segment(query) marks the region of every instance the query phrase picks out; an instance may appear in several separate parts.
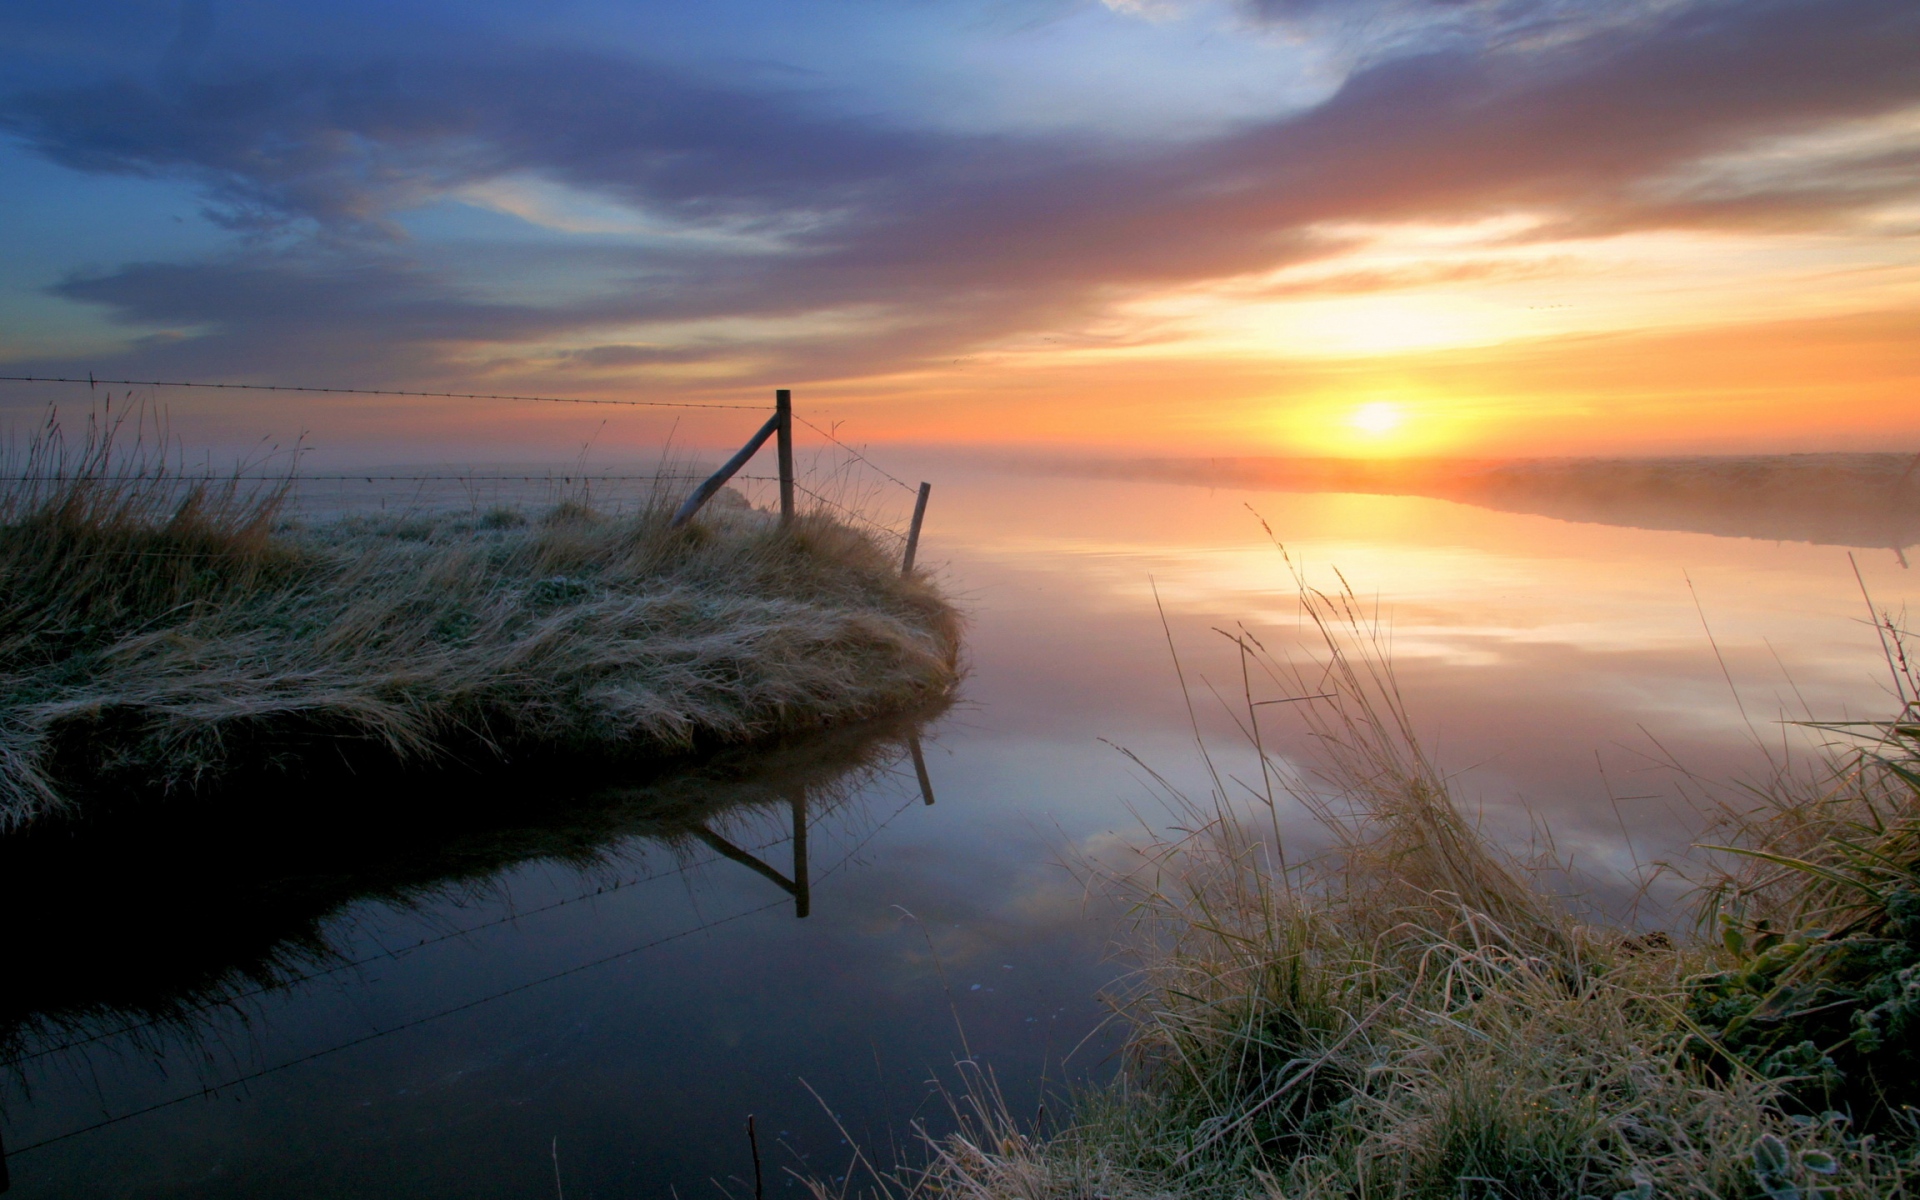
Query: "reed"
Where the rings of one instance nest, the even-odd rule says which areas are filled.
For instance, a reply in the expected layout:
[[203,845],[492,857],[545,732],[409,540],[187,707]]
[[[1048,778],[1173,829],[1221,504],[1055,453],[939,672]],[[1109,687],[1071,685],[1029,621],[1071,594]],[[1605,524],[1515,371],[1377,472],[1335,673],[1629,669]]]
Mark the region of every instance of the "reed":
[[[1319,635],[1317,658],[1292,664],[1244,633],[1236,638],[1248,676],[1276,685],[1317,750],[1304,770],[1269,752],[1251,685],[1238,721],[1261,762],[1261,779],[1199,800],[1162,785],[1174,830],[1081,869],[1130,914],[1132,974],[1113,1002],[1128,1036],[1117,1079],[1078,1098],[1070,1124],[1044,1138],[1014,1119],[986,1085],[956,1103],[956,1133],[928,1141],[928,1160],[913,1170],[871,1171],[865,1180],[878,1194],[1000,1200],[1210,1197],[1427,1198],[1900,1197],[1920,1191],[1913,1088],[1920,1020],[1920,742],[1911,706],[1799,790],[1777,786],[1757,807],[1725,809],[1735,853],[1701,895],[1701,936],[1599,925],[1548,893],[1534,864],[1502,852],[1476,830],[1410,723],[1379,633],[1350,595],[1302,589],[1302,605]],[[1302,861],[1285,860],[1275,808],[1290,798],[1318,818],[1327,848]]]
[[681,530],[669,527],[670,483],[626,515],[607,515],[576,499],[541,512],[422,514],[301,524],[283,516],[294,476],[254,485],[248,471],[196,474],[171,464],[143,418],[98,416],[71,439],[53,419],[13,460],[0,494],[0,831],[82,809],[81,798],[202,789],[243,774],[344,761],[401,763],[559,753],[656,757],[897,711],[947,694],[957,679],[958,616],[924,575],[903,579],[888,549],[822,512],[804,512],[789,530],[737,499]]

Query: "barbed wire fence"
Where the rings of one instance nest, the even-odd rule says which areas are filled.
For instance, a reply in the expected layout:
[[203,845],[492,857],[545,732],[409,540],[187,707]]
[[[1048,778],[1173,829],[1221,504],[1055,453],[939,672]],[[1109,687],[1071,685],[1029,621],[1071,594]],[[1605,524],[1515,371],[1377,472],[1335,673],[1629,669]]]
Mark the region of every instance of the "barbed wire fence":
[[[277,475],[257,467],[216,474],[210,463],[205,474],[177,473],[182,483],[204,482],[206,478],[271,485],[292,482],[292,512],[304,517],[328,517],[373,512],[404,515],[465,507],[477,516],[485,510],[572,501],[618,513],[660,504],[711,477],[686,456],[678,456],[668,441],[654,470],[589,471],[588,444],[574,468],[517,469],[507,466],[437,469],[394,468],[310,473],[299,471],[297,450],[287,472]],[[818,441],[804,449],[805,470],[795,470],[791,486],[804,505],[865,532],[901,551],[915,542],[914,512],[925,507],[918,488],[874,461],[868,448],[843,438],[839,422],[819,423],[794,413],[789,424],[805,427]],[[242,383],[160,379],[104,378],[89,376],[0,375],[1,384],[86,386],[90,394],[110,387],[497,401],[624,408],[766,412],[767,405],[714,401],[573,397],[536,394],[310,386],[284,383]],[[780,475],[734,473],[724,481],[754,509],[777,508]],[[0,473],[0,483],[40,481],[37,476]]]
[[[874,462],[867,451],[841,437],[839,424],[821,425],[791,412],[789,391],[778,391],[774,417],[720,474],[698,471],[663,445],[657,469],[641,472],[587,470],[589,442],[574,469],[516,470],[478,468],[459,470],[372,468],[360,471],[300,472],[297,449],[282,474],[265,471],[258,459],[227,472],[166,467],[165,451],[140,465],[159,468],[141,483],[285,486],[307,515],[339,515],[377,505],[382,511],[427,511],[460,505],[478,514],[483,506],[575,501],[599,507],[659,506],[663,498],[700,487],[682,508],[689,513],[721,484],[732,486],[749,505],[791,518],[803,495],[814,510],[904,548],[903,571],[910,571],[929,485],[914,486]],[[0,1146],[0,1191],[8,1186],[6,1159],[199,1098],[209,1098],[303,1064],[475,1008],[786,904],[782,900],[720,918],[254,1071],[15,1147]],[[105,379],[89,376],[0,375],[0,384],[86,386],[90,395],[108,387],[449,399],[633,408],[765,412],[765,405],[699,401],[565,397],[530,394],[326,387],[278,383],[240,383],[153,379]],[[159,1022],[134,1022],[42,1048],[6,1064],[14,1070],[34,1060],[141,1033]],[[29,473],[11,469],[21,458],[10,454],[0,466],[0,484],[60,483],[72,476],[46,472],[45,460],[26,456]],[[738,469],[775,429],[781,434],[778,475],[739,473]],[[794,469],[795,423],[811,431],[821,443],[807,448],[805,471]],[[553,904],[562,907],[640,883],[631,879]],[[916,741],[911,751],[926,804],[932,801]],[[335,964],[289,982],[307,982],[360,964]],[[830,877],[856,857],[866,840],[821,875]],[[468,930],[422,941],[415,949],[474,932]],[[236,998],[228,996],[210,1007],[231,1008]],[[394,496],[396,485],[410,485],[410,496]]]

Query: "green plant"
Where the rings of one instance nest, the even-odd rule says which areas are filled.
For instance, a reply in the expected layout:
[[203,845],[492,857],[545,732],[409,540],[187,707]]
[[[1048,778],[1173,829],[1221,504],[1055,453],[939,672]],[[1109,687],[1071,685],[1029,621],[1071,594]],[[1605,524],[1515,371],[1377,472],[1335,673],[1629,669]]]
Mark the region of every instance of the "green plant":
[[[1600,1197],[1881,1198],[1913,1196],[1920,1166],[1912,1122],[1892,1112],[1874,1128],[1807,1109],[1797,1090],[1817,1069],[1793,1043],[1751,1048],[1721,1040],[1737,1017],[1757,1029],[1756,1008],[1713,1011],[1712,980],[1763,999],[1822,962],[1824,986],[1859,988],[1835,1035],[1882,1075],[1893,1039],[1910,1028],[1910,978],[1896,962],[1914,906],[1897,872],[1911,862],[1911,766],[1847,777],[1874,785],[1826,806],[1800,794],[1776,793],[1778,827],[1747,829],[1747,862],[1766,866],[1707,895],[1709,913],[1736,892],[1745,906],[1723,940],[1643,933],[1581,921],[1478,832],[1416,736],[1378,630],[1349,592],[1323,593],[1301,585],[1302,610],[1320,640],[1317,659],[1290,663],[1244,632],[1233,636],[1245,671],[1240,726],[1261,765],[1256,786],[1210,767],[1215,793],[1191,798],[1154,774],[1171,816],[1123,851],[1081,861],[1081,870],[1130,914],[1136,971],[1114,1003],[1129,1032],[1119,1079],[1081,1101],[1071,1125],[1042,1140],[989,1101],[974,1101],[959,1134],[932,1142],[925,1168],[872,1175],[882,1193],[998,1200],[1258,1197],[1294,1200],[1454,1200]],[[1290,798],[1317,818],[1330,847],[1303,860],[1286,856],[1275,806]],[[1300,721],[1309,754],[1280,758],[1253,694],[1256,679]],[[1827,933],[1784,934],[1819,915]]]
[[1823,779],[1797,793],[1773,794],[1758,810],[1728,814],[1741,844],[1718,847],[1746,864],[1723,877],[1711,892],[1712,910],[1731,965],[1690,981],[1689,1014],[1702,1031],[1692,1046],[1709,1061],[1729,1059],[1783,1082],[1801,1110],[1812,1113],[1835,1109],[1849,1113],[1863,1128],[1877,1129],[1920,1102],[1920,728],[1904,719],[1873,727],[1841,726],[1848,733],[1872,732],[1868,744],[1844,750]]

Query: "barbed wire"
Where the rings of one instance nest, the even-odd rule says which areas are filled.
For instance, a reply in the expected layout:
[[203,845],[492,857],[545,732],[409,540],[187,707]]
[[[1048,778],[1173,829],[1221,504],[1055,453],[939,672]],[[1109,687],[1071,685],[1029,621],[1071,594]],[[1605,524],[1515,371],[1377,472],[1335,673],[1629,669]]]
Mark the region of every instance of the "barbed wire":
[[907,536],[895,529],[874,520],[846,506],[832,500],[796,481],[795,488],[816,501],[833,509],[875,530],[904,541]]
[[[554,972],[549,975],[541,975],[540,979],[531,979],[525,983],[516,983],[515,987],[508,987],[491,995],[481,996],[476,1000],[468,1000],[463,1004],[458,1004],[410,1021],[405,1021],[389,1029],[378,1029],[349,1041],[345,1041],[308,1054],[301,1054],[300,1058],[291,1058],[286,1062],[281,1062],[270,1068],[264,1068],[230,1079],[225,1083],[216,1083],[210,1087],[203,1087],[198,1091],[174,1096],[169,1100],[159,1100],[159,1102],[121,1114],[74,1129],[26,1144],[7,1153],[10,1158],[47,1146],[89,1133],[126,1121],[130,1121],[136,1117],[143,1117],[167,1108],[206,1096],[212,1096],[217,1092],[224,1092],[246,1083],[252,1083],[257,1079],[264,1079],[269,1075],[300,1066],[343,1050],[350,1050],[355,1046],[362,1046],[373,1041],[379,1041],[384,1037],[391,1037],[396,1033],[404,1033],[409,1029],[416,1029],[422,1025],[477,1008],[485,1004],[492,1004],[493,1000],[500,1000],[548,983],[597,968],[637,954],[678,941],[684,937],[692,937],[697,933],[707,933],[708,929],[717,929],[722,925],[727,925],[766,912],[771,912],[776,908],[785,908],[791,901],[786,897],[776,900],[771,900],[755,908],[748,908],[743,912],[736,912],[732,916],[728,916],[673,933],[646,943],[607,954],[589,962],[583,962],[577,966],[571,966],[562,972]],[[879,836],[879,829],[884,829],[891,825],[904,812],[913,805],[911,800],[897,808],[871,832],[861,839],[834,864],[814,879],[814,883],[825,883],[852,861],[858,852],[863,851]],[[711,862],[719,862],[717,857]]]
[[[235,482],[417,482],[440,481],[467,482],[598,482],[676,480],[699,480],[708,478],[707,474],[682,473],[615,475],[481,475],[459,474],[393,475],[350,473],[319,475],[302,474],[276,475],[196,475],[174,473],[167,475],[142,475],[126,477],[146,483],[173,482],[193,484]],[[68,482],[85,476],[73,475],[0,475],[0,482]],[[761,482],[778,482],[778,476],[738,474],[730,478]]]
[[917,495],[918,489],[879,467],[853,447],[843,441],[833,434],[803,417],[796,414],[794,418],[814,431],[839,446],[853,457],[898,486]]
[[390,1027],[213,1085],[10,1150],[10,1158],[199,1098],[205,1098],[276,1073],[501,999],[692,935],[786,905],[789,901],[784,898],[649,942]]
[[[16,1156],[199,1098],[204,1098],[341,1051],[346,1050],[505,998],[669,943],[787,905],[790,899],[783,897],[763,905],[681,931],[387,1028],[210,1086],[9,1150],[9,1157]],[[835,863],[816,877],[815,884],[822,883],[850,864],[879,833],[913,805],[910,799],[881,821]],[[477,929],[518,918],[513,914]],[[573,901],[591,898],[584,894]]]
[[[395,961],[424,948],[619,891],[667,876],[650,874],[616,882],[536,908],[515,911],[490,921],[464,927],[407,945],[300,974],[242,992],[187,1007],[172,1015],[137,1022],[36,1050],[4,1061],[0,1066],[17,1067],[51,1055],[174,1022],[192,1014],[231,1007],[253,998],[382,961]],[[721,861],[717,856],[688,861],[679,868],[681,874]],[[768,847],[757,847],[763,854]]]
[[115,379],[98,379],[90,374],[85,378],[65,377],[0,376],[0,382],[61,383],[96,385],[136,386],[338,394],[505,400],[588,405],[758,411],[765,411],[768,406],[682,401],[592,399],[532,395],[472,393],[409,390],[228,383],[205,383],[185,381]]
[[[48,383],[189,388],[330,394],[505,400],[550,403],[752,411],[764,411],[764,406],[680,401],[616,400],[513,394],[444,392],[416,390],[327,387],[279,384],[213,383],[166,380],[100,379],[91,373],[84,377],[0,376],[0,382]],[[219,482],[362,482],[369,485],[379,482],[550,483],[636,482],[646,480],[689,480],[706,478],[695,474],[612,475],[521,475],[344,473],[321,475],[290,474],[286,476],[248,475],[217,476]],[[906,492],[917,495],[918,488],[886,470],[831,431],[795,413],[794,419],[844,451],[848,456]],[[905,535],[796,482],[795,486],[818,502],[902,541]],[[0,482],[65,482],[61,476],[0,475]],[[737,475],[737,479],[755,482],[777,482],[776,477]],[[187,482],[203,482],[202,477],[180,474],[172,477]]]

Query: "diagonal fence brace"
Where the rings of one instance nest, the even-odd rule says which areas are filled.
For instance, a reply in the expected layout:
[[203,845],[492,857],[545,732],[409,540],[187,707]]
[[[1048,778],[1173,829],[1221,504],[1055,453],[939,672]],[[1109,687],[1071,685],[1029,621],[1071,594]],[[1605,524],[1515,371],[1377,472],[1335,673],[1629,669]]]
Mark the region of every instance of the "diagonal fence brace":
[[676,528],[682,526],[696,514],[702,506],[744,466],[768,439],[781,430],[785,414],[776,412],[743,447],[716,472],[699,485],[674,514],[670,525]]

